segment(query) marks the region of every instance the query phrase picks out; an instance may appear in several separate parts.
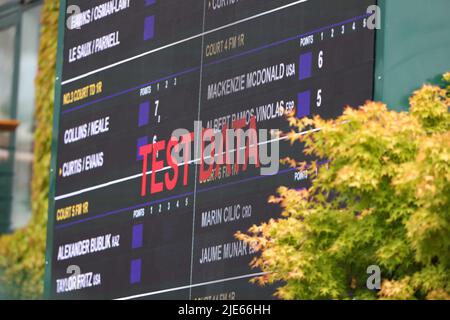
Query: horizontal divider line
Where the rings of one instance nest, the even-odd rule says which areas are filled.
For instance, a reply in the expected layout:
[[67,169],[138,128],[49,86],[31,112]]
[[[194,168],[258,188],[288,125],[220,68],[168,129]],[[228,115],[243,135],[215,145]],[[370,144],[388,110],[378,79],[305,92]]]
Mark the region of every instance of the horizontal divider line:
[[[127,211],[138,209],[143,207],[158,204],[167,201],[173,200],[184,197],[194,195],[193,191],[184,193],[157,200],[144,203],[124,208],[118,209],[108,212],[89,217],[75,221],[62,224],[54,226],[57,230],[80,224],[85,222],[99,219],[108,216],[113,215]],[[276,174],[271,176],[255,176],[224,184],[216,186],[200,189],[196,192],[198,194],[210,191],[240,184],[248,182],[267,178],[295,171],[298,168],[292,168],[280,171]]]
[[[57,196],[54,198],[56,202],[57,201],[65,199],[82,194],[100,189],[116,184],[143,177],[143,173],[137,174],[104,183],[75,191]],[[269,141],[258,143],[258,145],[262,145],[271,143],[277,141],[287,140],[287,137],[283,137],[277,138]],[[320,131],[320,128],[309,130],[302,132],[298,133],[299,136],[304,135],[315,132]],[[163,172],[172,168],[168,166],[156,171],[156,173]],[[195,159],[188,162],[187,164],[192,164],[199,163],[201,159]],[[149,175],[153,173],[152,169],[145,174]],[[178,167],[184,166],[187,163],[178,164]],[[208,160],[212,156],[208,156],[203,158]],[[235,149],[229,151],[233,153],[237,150]],[[247,147],[240,147],[241,151]],[[221,155],[225,154],[225,152],[222,152]],[[215,154],[216,157],[220,154]]]

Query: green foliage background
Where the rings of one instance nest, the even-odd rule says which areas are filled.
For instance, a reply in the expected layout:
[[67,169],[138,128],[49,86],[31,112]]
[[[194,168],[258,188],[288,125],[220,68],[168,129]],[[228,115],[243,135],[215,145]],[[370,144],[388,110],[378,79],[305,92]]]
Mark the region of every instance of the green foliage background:
[[[319,117],[302,119],[290,118],[290,123],[295,129],[286,135],[293,143],[300,142],[305,144],[305,153],[317,159],[328,159],[327,165],[299,163],[293,158],[282,161],[296,168],[308,171],[313,185],[308,189],[299,191],[281,187],[277,196],[269,199],[283,208],[283,217],[251,228],[249,234],[238,233],[237,237],[247,242],[261,253],[253,262],[253,266],[261,269],[266,274],[254,280],[262,284],[282,284],[276,294],[283,299],[450,299],[450,112],[450,73],[443,77],[448,83],[445,88],[426,85],[410,98],[410,113],[389,111],[385,104],[369,102],[359,109],[348,108],[340,118],[333,120],[324,120]],[[378,291],[368,289],[368,266],[377,265],[381,270],[381,285]]]
[[42,11],[38,74],[35,82],[36,90],[36,106],[35,115],[36,123],[32,188],[32,218],[28,226],[10,235],[0,237],[0,288],[7,297],[19,299],[42,299],[45,262],[46,232],[48,205],[49,178],[52,135],[54,88],[54,82],[56,63],[58,29],[59,1],[45,0]]

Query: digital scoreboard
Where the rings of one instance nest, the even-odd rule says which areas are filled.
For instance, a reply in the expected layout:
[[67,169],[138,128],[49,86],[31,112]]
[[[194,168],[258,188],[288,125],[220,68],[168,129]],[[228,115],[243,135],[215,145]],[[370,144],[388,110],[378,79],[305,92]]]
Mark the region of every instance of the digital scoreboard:
[[[289,156],[306,160],[301,145],[292,145],[274,133],[263,145],[276,170],[269,175],[260,173],[262,165],[207,166],[201,161],[208,156],[203,152],[195,152],[182,163],[171,161],[171,152],[181,146],[172,136],[175,130],[201,134],[209,129],[216,133],[228,128],[258,128],[271,133],[290,130],[285,116],[293,114],[300,118],[318,115],[331,119],[341,114],[346,105],[359,106],[373,96],[375,32],[367,27],[369,16],[366,9],[377,1],[371,0],[94,0],[62,1],[64,16],[63,42],[59,46],[59,55],[63,60],[57,85],[56,117],[58,121],[54,178],[49,217],[49,297],[53,299],[271,299],[276,288],[259,286],[249,282],[262,271],[249,268],[249,264],[256,254],[251,247],[235,238],[235,233],[280,215],[280,207],[268,204],[268,199],[280,185],[298,189],[308,187],[308,175],[280,164],[279,159]],[[279,144],[279,155],[275,153],[275,144]]]

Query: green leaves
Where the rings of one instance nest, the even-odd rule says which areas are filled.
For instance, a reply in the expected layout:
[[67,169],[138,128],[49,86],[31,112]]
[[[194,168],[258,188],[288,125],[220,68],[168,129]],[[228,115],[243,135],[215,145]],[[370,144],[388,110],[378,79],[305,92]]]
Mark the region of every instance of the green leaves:
[[[300,142],[306,146],[305,153],[330,161],[328,165],[319,168],[314,163],[308,170],[312,180],[312,187],[305,192],[280,188],[277,196],[270,199],[271,203],[278,203],[283,209],[283,217],[250,230],[248,235],[240,233],[238,237],[253,244],[262,253],[252,264],[269,274],[257,280],[261,284],[280,282],[284,284],[277,292],[278,296],[285,299],[374,299],[436,299],[449,298],[450,234],[450,142],[449,89],[426,85],[411,97],[411,113],[399,113],[390,111],[381,103],[369,102],[357,110],[348,108],[339,119],[326,121],[318,117],[311,119],[288,119],[297,128],[287,135],[292,143]],[[367,267],[371,265],[378,265],[382,271],[382,288],[379,292],[366,289]],[[302,135],[296,134],[315,127],[322,130]],[[294,166],[305,166],[287,158],[284,163]],[[450,83],[450,73],[443,77]]]

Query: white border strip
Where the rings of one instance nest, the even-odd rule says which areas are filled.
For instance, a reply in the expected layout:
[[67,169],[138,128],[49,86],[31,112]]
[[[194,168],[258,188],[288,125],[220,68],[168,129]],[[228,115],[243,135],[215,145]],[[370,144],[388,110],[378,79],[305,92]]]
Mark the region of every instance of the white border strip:
[[231,23],[214,29],[209,30],[199,34],[183,39],[149,51],[140,54],[117,62],[95,70],[89,72],[73,78],[63,81],[61,85],[63,86],[65,85],[92,75],[115,67],[129,62],[162,50],[181,44],[200,37],[222,30],[245,22],[256,19],[263,16],[297,5],[308,1],[310,0],[300,0],[295,2],[252,16]]
[[114,300],[127,300],[143,298],[144,297],[156,295],[170,292],[182,290],[198,287],[214,284],[232,281],[237,280],[254,277],[262,276],[266,274],[268,274],[264,272],[260,272],[260,273],[249,274],[245,275],[228,278],[217,280],[206,282],[179,287],[173,288],[157,291],[140,294],[116,299]]

